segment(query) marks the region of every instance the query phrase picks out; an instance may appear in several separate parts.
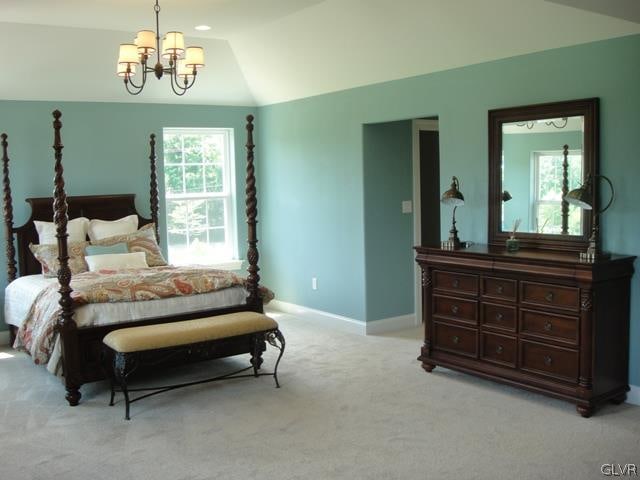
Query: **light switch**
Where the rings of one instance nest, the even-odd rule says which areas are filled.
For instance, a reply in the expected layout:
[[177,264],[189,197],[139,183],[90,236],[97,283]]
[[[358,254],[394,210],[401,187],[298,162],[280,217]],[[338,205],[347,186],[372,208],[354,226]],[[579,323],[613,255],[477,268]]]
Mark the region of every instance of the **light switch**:
[[402,201],[402,213],[412,213],[412,201]]

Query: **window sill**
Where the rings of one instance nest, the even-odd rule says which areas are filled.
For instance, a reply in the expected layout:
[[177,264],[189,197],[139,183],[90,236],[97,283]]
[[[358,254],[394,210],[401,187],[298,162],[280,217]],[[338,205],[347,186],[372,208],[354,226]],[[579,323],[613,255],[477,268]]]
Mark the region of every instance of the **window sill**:
[[211,264],[209,266],[222,270],[238,270],[242,269],[243,264],[245,260],[229,260],[227,261]]

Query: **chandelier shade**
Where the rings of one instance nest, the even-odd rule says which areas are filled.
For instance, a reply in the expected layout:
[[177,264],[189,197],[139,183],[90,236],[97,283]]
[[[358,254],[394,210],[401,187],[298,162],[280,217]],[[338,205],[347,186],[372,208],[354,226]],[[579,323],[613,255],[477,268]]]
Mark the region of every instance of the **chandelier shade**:
[[[146,84],[148,74],[153,73],[157,79],[161,79],[165,74],[169,77],[172,90],[176,95],[184,95],[195,83],[198,70],[205,65],[203,48],[198,46],[190,46],[185,48],[185,41],[183,33],[178,31],[169,31],[161,37],[159,25],[159,18],[160,8],[158,0],[156,0],[154,8],[156,19],[156,30],[140,30],[137,34],[133,43],[120,44],[116,74],[123,78],[126,90],[133,95],[139,95]],[[133,79],[138,65],[140,66],[140,83],[135,83]],[[150,58],[154,53],[156,57],[156,62],[154,66],[150,66]],[[168,60],[168,66],[162,63],[162,59]]]

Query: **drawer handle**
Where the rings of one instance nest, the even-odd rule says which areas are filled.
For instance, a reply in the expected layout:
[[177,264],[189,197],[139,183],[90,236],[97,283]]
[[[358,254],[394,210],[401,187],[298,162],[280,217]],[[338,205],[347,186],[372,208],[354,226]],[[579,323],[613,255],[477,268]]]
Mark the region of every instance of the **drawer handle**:
[[553,326],[551,322],[549,321],[547,321],[544,326],[544,330],[547,331],[551,331]]
[[551,357],[547,355],[547,356],[544,357],[544,364],[547,366],[551,366],[553,362],[552,357]]
[[554,296],[553,292],[548,292],[545,296],[545,300],[548,302],[552,302],[554,297]]
[[458,344],[460,340],[461,339],[457,336],[455,334],[452,338],[452,340],[454,344]]
[[501,345],[498,345],[496,349],[496,353],[498,354],[502,354],[504,349],[505,348]]
[[455,315],[457,315],[459,313],[460,309],[461,308],[457,305],[453,305],[451,308],[452,313]]
[[454,288],[459,288],[460,283],[459,280],[460,279],[454,279],[452,282],[453,289]]
[[497,293],[502,294],[504,292],[504,288],[503,285],[498,285],[497,288]]
[[496,321],[498,321],[499,322],[503,320],[504,316],[502,313],[496,313],[495,317]]

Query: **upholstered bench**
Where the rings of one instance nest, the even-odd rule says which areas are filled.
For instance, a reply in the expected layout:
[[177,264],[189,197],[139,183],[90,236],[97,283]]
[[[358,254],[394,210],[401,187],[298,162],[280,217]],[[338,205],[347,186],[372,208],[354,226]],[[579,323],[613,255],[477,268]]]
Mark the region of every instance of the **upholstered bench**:
[[[125,399],[125,419],[130,420],[130,404],[143,398],[177,388],[219,380],[252,376],[272,375],[278,388],[277,368],[284,352],[285,341],[276,321],[266,315],[254,312],[239,312],[222,315],[183,321],[126,328],[115,330],[106,335],[103,340],[106,347],[106,353],[114,359],[111,371],[111,396],[110,405],[113,405],[117,384]],[[207,355],[207,358],[218,358],[238,354],[225,349],[225,340],[242,336],[252,344],[250,366],[234,372],[212,378],[173,385],[147,388],[128,388],[127,378],[140,367],[148,366],[158,363],[163,358],[169,358],[178,354],[197,354],[204,351],[209,352],[219,349],[218,355]],[[280,351],[272,373],[259,373],[266,341]],[[151,391],[131,400],[129,393],[136,391]],[[242,375],[240,374],[252,368],[254,374]]]

